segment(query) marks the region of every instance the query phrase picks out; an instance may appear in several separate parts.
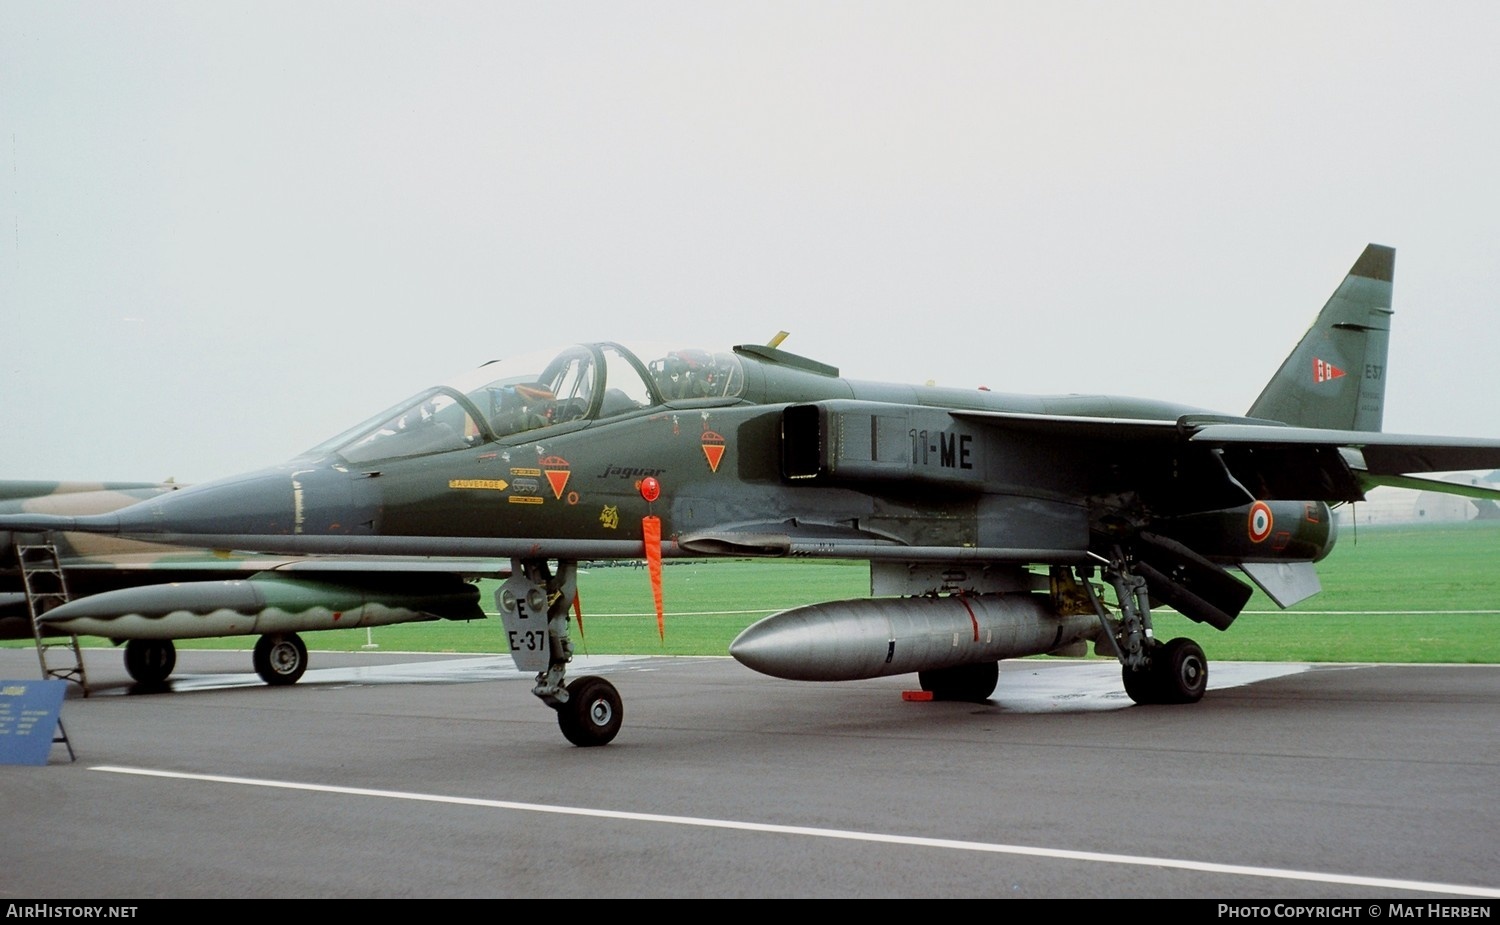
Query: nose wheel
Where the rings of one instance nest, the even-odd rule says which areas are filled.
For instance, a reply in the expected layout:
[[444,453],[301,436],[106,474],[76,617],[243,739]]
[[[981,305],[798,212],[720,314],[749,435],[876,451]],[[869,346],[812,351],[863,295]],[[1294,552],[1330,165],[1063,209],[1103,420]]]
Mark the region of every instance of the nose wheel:
[[568,741],[576,746],[585,747],[605,745],[612,741],[619,731],[623,716],[622,703],[616,688],[608,681],[601,677],[584,676],[567,684],[568,699],[556,705],[559,727]]

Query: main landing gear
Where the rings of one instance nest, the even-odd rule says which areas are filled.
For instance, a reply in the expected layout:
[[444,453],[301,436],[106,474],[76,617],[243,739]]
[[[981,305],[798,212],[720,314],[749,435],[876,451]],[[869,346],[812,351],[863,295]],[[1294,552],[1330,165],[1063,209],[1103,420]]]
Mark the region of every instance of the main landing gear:
[[512,574],[495,594],[515,664],[520,671],[539,671],[532,693],[557,712],[559,726],[566,740],[579,747],[605,746],[617,736],[623,717],[622,701],[615,687],[602,677],[584,676],[565,684],[566,666],[574,654],[569,633],[569,610],[576,598],[576,562],[559,560],[555,576],[545,560],[512,560]]
[[1126,691],[1133,701],[1142,704],[1180,704],[1198,702],[1206,690],[1208,672],[1206,659],[1200,646],[1191,639],[1180,637],[1164,644],[1154,643],[1149,649],[1147,668],[1134,670],[1127,668],[1122,669],[1123,680]]
[[1122,667],[1122,678],[1126,694],[1137,704],[1187,704],[1201,700],[1207,688],[1208,664],[1202,648],[1190,638],[1180,637],[1163,644],[1154,638],[1151,624],[1149,596],[1145,579],[1133,572],[1122,551],[1117,547],[1103,575],[1115,587],[1120,613],[1117,621],[1111,619],[1088,581],[1082,582],[1104,629],[1104,634],[1113,643]]

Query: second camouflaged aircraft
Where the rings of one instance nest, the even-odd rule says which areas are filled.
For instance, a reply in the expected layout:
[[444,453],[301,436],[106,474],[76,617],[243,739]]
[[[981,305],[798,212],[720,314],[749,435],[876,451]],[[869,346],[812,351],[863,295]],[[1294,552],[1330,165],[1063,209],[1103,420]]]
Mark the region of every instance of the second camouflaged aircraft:
[[[456,560],[283,556],[153,543],[81,532],[15,533],[0,530],[0,639],[48,639],[69,634],[105,636],[124,646],[124,664],[131,677],[145,688],[165,684],[176,664],[176,639],[256,635],[251,662],[262,679],[273,686],[295,683],[307,668],[308,654],[299,632],[448,619],[484,619],[474,578],[503,578],[510,573],[508,560]],[[0,480],[0,514],[81,516],[106,513],[183,489],[174,483],[100,483]],[[26,572],[37,565],[59,568],[66,580],[38,583]],[[154,614],[150,619],[129,619],[143,612]]]
[[[737,556],[856,558],[870,561],[872,598],[815,604],[772,615],[745,630],[730,647],[734,657],[753,669],[783,678],[832,681],[914,672],[935,697],[981,700],[993,693],[1000,660],[1043,653],[1083,654],[1088,644],[1120,660],[1126,692],[1139,703],[1188,703],[1203,697],[1209,668],[1201,647],[1185,637],[1160,643],[1152,633],[1151,608],[1162,604],[1222,631],[1232,624],[1252,590],[1227,569],[1236,568],[1284,607],[1320,590],[1314,567],[1336,540],[1330,505],[1359,500],[1370,486],[1389,484],[1477,492],[1410,473],[1500,467],[1500,440],[1381,434],[1395,252],[1371,244],[1245,416],[1213,413],[1171,403],[1109,396],[1031,396],[846,380],[835,368],[770,347],[742,346],[719,352],[590,344],[484,366],[460,381],[428,390],[276,468],[198,486],[96,518],[0,518],[0,528],[91,530],[168,542],[281,554],[358,557],[377,564],[392,556],[488,556],[509,558],[512,572],[497,595],[518,668],[538,671],[534,693],[555,710],[566,738],[578,745],[605,745],[619,731],[623,706],[614,685],[599,676],[565,681],[578,562],[584,559]],[[119,636],[193,608],[146,593],[136,600],[104,594],[58,608],[49,621],[69,631]]]

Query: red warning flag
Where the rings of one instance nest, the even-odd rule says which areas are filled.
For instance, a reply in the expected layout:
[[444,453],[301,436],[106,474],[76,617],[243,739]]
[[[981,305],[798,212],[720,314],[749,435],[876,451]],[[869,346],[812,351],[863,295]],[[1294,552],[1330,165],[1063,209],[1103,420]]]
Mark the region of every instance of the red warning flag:
[[1345,371],[1328,362],[1318,358],[1313,359],[1313,377],[1315,383],[1327,382],[1346,375]]
[[647,515],[642,519],[644,548],[653,595],[660,639],[664,642],[664,618],[661,576],[661,526],[659,518],[654,515]]

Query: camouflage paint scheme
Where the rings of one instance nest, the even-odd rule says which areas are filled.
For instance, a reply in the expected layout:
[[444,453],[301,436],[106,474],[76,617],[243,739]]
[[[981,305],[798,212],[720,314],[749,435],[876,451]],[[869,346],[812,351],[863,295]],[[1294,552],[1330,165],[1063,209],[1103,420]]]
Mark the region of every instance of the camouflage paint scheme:
[[[826,602],[773,615],[744,631],[730,653],[754,669],[789,679],[838,680],[917,671],[923,689],[938,697],[983,700],[992,692],[1000,660],[1029,654],[1081,654],[1089,644],[1120,659],[1125,690],[1140,703],[1195,702],[1206,689],[1207,663],[1196,642],[1153,638],[1149,609],[1162,604],[1223,631],[1251,595],[1235,568],[1285,607],[1319,591],[1314,565],[1336,541],[1330,505],[1359,500],[1372,485],[1394,485],[1498,496],[1415,474],[1500,466],[1500,441],[1381,433],[1395,251],[1370,244],[1246,415],[1211,412],[1167,402],[1098,395],[1033,396],[847,380],[831,366],[769,346],[743,345],[725,351],[589,343],[489,365],[389,409],[282,466],[158,496],[108,515],[26,520],[0,517],[0,526],[92,531],[168,542],[313,557],[477,556],[509,559],[511,572],[497,599],[519,668],[539,670],[534,694],[556,710],[564,736],[578,745],[605,745],[619,731],[622,703],[612,685],[598,677],[564,682],[579,560],[718,555],[868,559],[873,600]],[[1110,607],[1098,588],[1114,589]]]
[[[102,636],[127,645],[127,666],[141,683],[164,683],[174,661],[169,640],[238,635],[276,636],[317,629],[352,628],[441,619],[484,619],[472,577],[505,577],[509,565],[497,561],[382,562],[276,555],[164,544],[84,532],[0,532],[0,639],[33,639],[34,632],[16,547],[50,542],[57,550],[74,616],[65,626],[50,622],[48,613],[36,625],[46,638],[70,634]],[[182,489],[174,483],[10,481],[0,481],[0,514],[82,516],[106,513]],[[292,683],[305,667],[305,651],[291,664],[269,673],[268,683]]]
[[[17,542],[47,541],[55,545],[74,597],[148,583],[162,583],[259,570],[265,561],[283,561],[285,557],[271,557],[257,554],[217,555],[206,550],[181,548],[111,536],[74,532],[29,535],[0,532],[0,639],[31,639],[33,635],[21,575],[13,552]],[[0,481],[0,514],[32,513],[76,516],[110,512],[181,488],[172,482],[71,482],[28,480]]]

